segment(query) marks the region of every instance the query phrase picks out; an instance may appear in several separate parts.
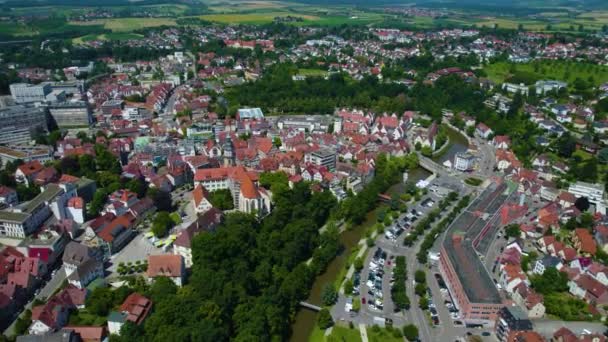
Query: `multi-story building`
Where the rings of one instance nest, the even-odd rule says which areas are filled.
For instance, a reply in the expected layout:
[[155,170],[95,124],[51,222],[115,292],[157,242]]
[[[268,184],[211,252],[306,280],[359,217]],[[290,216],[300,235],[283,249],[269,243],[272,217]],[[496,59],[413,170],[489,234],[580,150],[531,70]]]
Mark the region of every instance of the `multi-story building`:
[[124,101],[122,100],[106,100],[101,106],[101,110],[104,116],[108,116],[112,115],[112,112],[116,110],[117,111],[122,112],[124,105]]
[[492,183],[450,226],[443,242],[439,261],[440,271],[452,296],[454,303],[460,311],[464,322],[471,325],[491,326],[495,323],[499,310],[504,306],[495,284],[486,268],[480,260],[479,253],[484,254],[489,247],[487,236],[492,236],[500,222],[498,213],[509,196],[506,185]]
[[534,328],[526,313],[522,309],[517,306],[508,306],[503,308],[499,311],[495,327],[496,327],[496,336],[500,342],[512,341],[509,337],[518,332],[530,331]]
[[455,154],[454,163],[454,168],[459,171],[465,172],[468,171],[473,170],[475,163],[475,158],[472,154],[465,152],[459,152]]
[[53,149],[51,146],[41,145],[26,145],[16,145],[0,146],[0,160],[4,166],[8,162],[13,162],[17,160],[21,160],[27,163],[31,161],[37,161],[43,164],[54,159],[53,156]]
[[46,113],[44,108],[16,105],[3,108],[0,108],[0,144],[20,144],[29,143],[33,138],[33,134],[37,131],[47,132],[47,126]]
[[51,84],[47,83],[43,83],[36,85],[24,83],[16,83],[10,85],[10,91],[13,98],[17,103],[21,103],[42,102],[46,100],[46,96],[51,93],[52,89]]
[[320,166],[326,167],[327,169],[331,171],[335,170],[336,166],[336,152],[328,148],[322,148],[317,151],[312,152],[305,154],[305,162]]
[[76,189],[67,185],[48,184],[45,188],[43,192],[27,203],[27,204],[0,211],[0,236],[23,238],[32,233],[53,214],[58,219],[65,219],[65,205],[70,198],[76,196]]
[[535,83],[536,94],[539,95],[543,95],[549,92],[556,91],[558,91],[563,88],[565,88],[569,85],[565,82],[553,80],[540,80]]
[[605,190],[603,185],[599,184],[593,184],[580,181],[570,185],[568,191],[573,194],[577,197],[584,197],[588,198],[590,202],[595,203],[601,202],[603,199]]
[[229,189],[232,195],[235,209],[243,212],[264,215],[271,212],[271,194],[263,188],[257,186],[257,182],[250,172],[240,165],[235,167],[227,167],[207,169],[198,169],[194,177],[195,187],[201,185],[211,192],[223,189]]
[[91,110],[86,101],[67,101],[65,102],[59,102],[49,105],[49,111],[51,116],[55,121],[58,127],[89,126],[92,122]]

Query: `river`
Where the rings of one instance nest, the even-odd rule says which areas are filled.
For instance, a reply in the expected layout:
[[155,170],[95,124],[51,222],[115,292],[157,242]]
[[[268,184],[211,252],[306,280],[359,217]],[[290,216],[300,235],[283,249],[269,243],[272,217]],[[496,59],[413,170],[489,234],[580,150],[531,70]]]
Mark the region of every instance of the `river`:
[[[340,236],[340,241],[344,248],[341,254],[334,258],[328,266],[326,271],[317,277],[310,292],[307,302],[313,304],[321,306],[321,293],[324,286],[334,282],[336,276],[344,266],[348,257],[361,239],[367,228],[376,223],[376,213],[384,206],[380,206],[369,213],[363,223],[349,230],[343,232]],[[296,315],[292,328],[291,342],[308,342],[309,337],[315,327],[317,313],[307,309],[300,309]],[[447,160],[453,161],[455,154],[459,152],[465,152],[468,148],[468,142],[466,138],[458,132],[446,126],[448,131],[449,145],[442,153],[434,157],[433,160],[441,164]],[[409,172],[408,181],[416,182],[430,176],[429,172],[421,168],[417,168]],[[389,188],[389,193],[402,193],[405,184],[401,182]]]
[[466,152],[468,148],[468,142],[467,138],[457,131],[451,128],[446,125],[447,133],[449,140],[449,146],[441,153],[432,157],[433,160],[439,164],[443,164],[447,160],[453,163],[455,154],[459,152]]

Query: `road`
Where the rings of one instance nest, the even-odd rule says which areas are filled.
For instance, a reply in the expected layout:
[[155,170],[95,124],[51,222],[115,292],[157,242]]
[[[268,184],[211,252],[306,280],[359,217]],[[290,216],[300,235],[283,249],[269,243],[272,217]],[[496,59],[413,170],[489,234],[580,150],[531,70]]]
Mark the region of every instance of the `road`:
[[[46,301],[61,285],[67,277],[65,270],[62,265],[57,271],[54,277],[51,277],[49,280],[36,296],[31,299],[23,308],[19,315],[26,310],[31,310],[34,299],[38,299],[42,301]],[[4,336],[10,336],[14,334],[14,328],[16,321],[17,316],[15,316],[15,320],[4,332]]]

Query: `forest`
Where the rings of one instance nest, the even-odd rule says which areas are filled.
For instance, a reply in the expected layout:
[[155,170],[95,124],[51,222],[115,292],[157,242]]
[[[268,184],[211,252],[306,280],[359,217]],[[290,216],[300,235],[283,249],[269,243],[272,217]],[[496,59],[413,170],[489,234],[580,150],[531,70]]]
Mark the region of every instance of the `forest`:
[[318,229],[325,223],[336,203],[330,192],[311,193],[307,184],[298,184],[293,189],[274,194],[276,204],[272,213],[261,221],[250,215],[239,213],[229,214],[224,222],[215,233],[198,235],[193,242],[193,254],[194,266],[187,286],[155,303],[155,310],[142,329],[127,329],[119,340],[131,341],[144,339],[150,341],[224,341],[285,340],[289,335],[290,322],[296,311],[298,302],[306,297],[315,275],[324,270],[325,264],[314,262],[309,265],[305,263],[314,254],[328,252],[330,261],[338,251],[337,232],[331,230],[319,236]]

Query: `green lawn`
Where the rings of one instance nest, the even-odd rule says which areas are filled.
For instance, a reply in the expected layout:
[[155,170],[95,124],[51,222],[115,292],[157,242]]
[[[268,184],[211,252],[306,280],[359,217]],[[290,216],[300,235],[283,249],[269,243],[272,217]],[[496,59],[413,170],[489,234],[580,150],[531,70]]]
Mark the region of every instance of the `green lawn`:
[[69,321],[70,325],[83,325],[102,326],[107,323],[107,318],[98,316],[94,314],[90,313],[85,309],[81,309],[70,314]]
[[[514,64],[516,71],[528,73],[537,79],[549,79],[565,81],[571,85],[577,77],[587,81],[593,76],[593,84],[596,86],[608,82],[608,67],[587,63],[577,63],[566,61],[555,61],[544,60],[521,64]],[[484,70],[487,74],[489,79],[497,83],[502,83],[511,76],[511,71],[512,63],[503,62],[499,62],[484,67]]]
[[299,76],[300,75],[315,77],[324,77],[326,76],[328,72],[326,70],[316,69],[299,69],[298,72]]
[[337,325],[333,327],[332,332],[328,338],[324,336],[325,331],[315,327],[310,337],[309,338],[309,342],[317,342],[338,341],[357,342],[361,341],[360,332],[357,326],[352,329],[345,327]]
[[140,34],[131,33],[125,32],[111,32],[113,33],[101,34],[90,34],[80,37],[72,39],[73,44],[84,44],[82,43],[98,40],[100,40],[107,41],[105,40],[116,41],[132,40],[141,39],[145,37]]
[[401,337],[396,337],[390,332],[386,329],[370,327],[367,327],[367,333],[369,342],[403,342],[405,338]]

